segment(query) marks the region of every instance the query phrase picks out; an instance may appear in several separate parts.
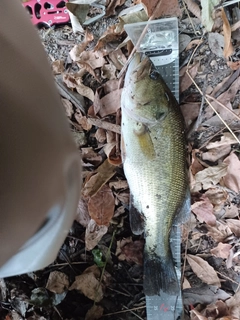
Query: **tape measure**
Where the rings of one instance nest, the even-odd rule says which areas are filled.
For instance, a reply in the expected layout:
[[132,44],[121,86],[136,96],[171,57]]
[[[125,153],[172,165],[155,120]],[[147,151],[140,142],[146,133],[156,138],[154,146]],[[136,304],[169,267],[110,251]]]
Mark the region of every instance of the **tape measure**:
[[[135,46],[143,31],[145,32],[142,42],[136,48],[138,52],[142,52],[151,59],[157,70],[161,75],[166,83],[179,102],[179,59],[178,22],[177,18],[169,18],[167,19],[161,19],[147,22],[143,22],[125,25],[125,30]],[[182,319],[183,310],[181,289],[179,289],[179,293],[174,295],[170,295],[163,292],[159,295],[153,296],[146,296],[146,300],[147,320],[178,320]],[[180,284],[181,274],[181,236],[180,225],[176,221],[173,225],[170,236],[170,244],[175,267],[179,283],[179,288],[182,288]]]

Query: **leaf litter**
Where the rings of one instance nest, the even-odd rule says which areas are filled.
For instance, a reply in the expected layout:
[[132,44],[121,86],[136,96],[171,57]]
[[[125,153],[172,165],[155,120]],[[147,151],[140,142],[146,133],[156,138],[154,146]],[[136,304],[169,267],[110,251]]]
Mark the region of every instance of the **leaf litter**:
[[[188,132],[188,146],[190,161],[189,175],[191,184],[192,212],[190,221],[183,224],[182,245],[182,257],[185,262],[182,267],[184,279],[183,294],[185,309],[185,319],[240,319],[239,273],[240,269],[239,233],[240,183],[239,147],[230,130],[239,138],[236,120],[229,110],[237,114],[240,105],[239,84],[239,73],[233,76],[234,70],[238,70],[240,63],[234,32],[239,21],[232,20],[234,6],[222,9],[220,0],[202,1],[185,0],[179,3],[175,0],[149,1],[143,0],[133,3],[122,1],[108,1],[106,7],[108,16],[86,28],[78,20],[78,33],[74,33],[71,27],[65,26],[48,31],[44,29],[38,31],[51,61],[53,74],[60,74],[68,89],[85,97],[85,114],[65,97],[62,101],[73,132],[79,131],[85,137],[77,143],[82,157],[83,174],[83,186],[74,224],[54,263],[44,270],[21,276],[21,284],[14,284],[14,278],[0,282],[2,301],[11,305],[13,311],[3,310],[5,319],[16,318],[22,312],[26,319],[100,319],[103,315],[107,318],[128,319],[146,319],[144,295],[142,289],[142,262],[144,241],[142,236],[132,236],[128,219],[129,189],[119,162],[114,165],[108,161],[114,156],[118,157],[120,149],[119,140],[120,126],[119,115],[122,79],[118,80],[119,73],[126,62],[133,48],[124,31],[124,24],[146,20],[151,17],[178,16],[180,31],[189,37],[184,43],[180,55],[180,74],[181,104]],[[31,309],[27,302],[31,297],[42,296],[42,309]],[[216,121],[215,109],[229,126]],[[22,311],[17,307],[13,297],[21,298]],[[101,265],[96,259],[96,251],[101,259]],[[137,3],[144,5],[134,11]],[[129,10],[121,15],[124,9]]]

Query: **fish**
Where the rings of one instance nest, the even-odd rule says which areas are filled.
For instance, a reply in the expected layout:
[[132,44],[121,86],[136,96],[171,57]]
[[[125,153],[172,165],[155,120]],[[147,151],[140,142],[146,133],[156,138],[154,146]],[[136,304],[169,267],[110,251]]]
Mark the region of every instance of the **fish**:
[[144,254],[144,270],[143,285],[145,294],[149,296],[158,295],[162,292],[173,294],[179,293],[179,286],[170,246],[170,232],[174,219],[184,206],[188,187],[186,164],[186,144],[184,120],[177,101],[161,76],[156,70],[148,57],[142,58],[138,52],[129,65],[126,74],[121,99],[121,153],[124,172],[129,185],[130,193],[130,224],[134,234],[144,234],[145,239]]

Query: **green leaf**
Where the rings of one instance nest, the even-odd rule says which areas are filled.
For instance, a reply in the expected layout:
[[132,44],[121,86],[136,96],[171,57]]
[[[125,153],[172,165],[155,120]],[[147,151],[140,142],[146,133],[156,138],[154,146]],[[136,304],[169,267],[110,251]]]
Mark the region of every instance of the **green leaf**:
[[94,259],[94,261],[98,267],[104,267],[105,263],[103,260],[103,256],[102,252],[98,249],[93,249],[92,252]]

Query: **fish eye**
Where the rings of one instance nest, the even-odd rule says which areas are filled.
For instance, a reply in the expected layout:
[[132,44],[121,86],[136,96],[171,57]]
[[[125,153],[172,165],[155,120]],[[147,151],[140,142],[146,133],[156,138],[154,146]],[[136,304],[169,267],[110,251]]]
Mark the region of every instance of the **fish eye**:
[[155,70],[152,70],[149,75],[150,79],[154,80],[158,80],[160,77],[159,73]]

